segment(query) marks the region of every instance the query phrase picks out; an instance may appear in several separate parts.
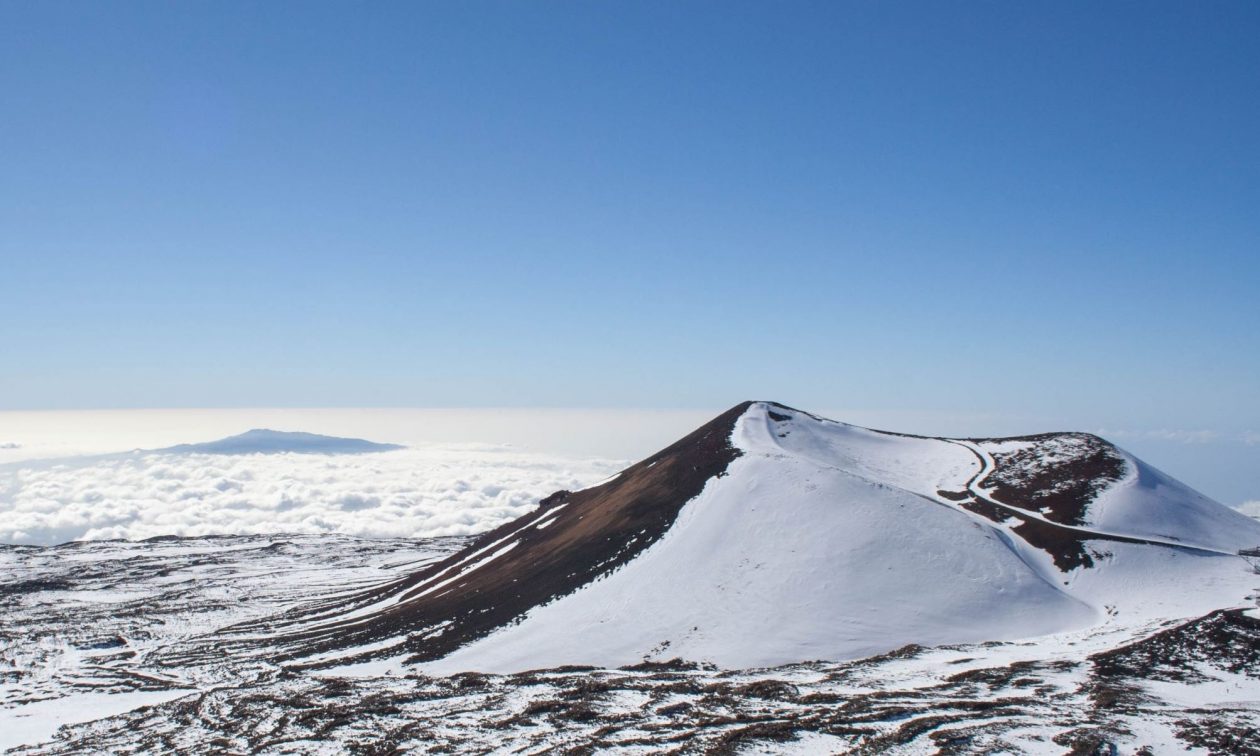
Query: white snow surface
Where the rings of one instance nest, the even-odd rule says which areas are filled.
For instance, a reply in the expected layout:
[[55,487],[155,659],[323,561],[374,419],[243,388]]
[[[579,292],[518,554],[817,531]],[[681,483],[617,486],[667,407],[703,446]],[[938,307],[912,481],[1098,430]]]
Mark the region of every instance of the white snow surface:
[[22,745],[41,742],[52,738],[58,729],[64,725],[85,722],[126,713],[141,707],[160,703],[187,695],[192,691],[176,689],[170,690],[121,693],[116,692],[78,693],[61,698],[31,702],[10,711],[0,712],[0,720],[4,725],[0,730],[0,752]]
[[[768,666],[815,659],[851,660],[912,644],[931,645],[1019,639],[1103,625],[1144,624],[1157,619],[1184,618],[1244,602],[1252,582],[1241,560],[1225,555],[1099,540],[1090,542],[1097,566],[1063,574],[1046,553],[1031,547],[1009,530],[936,495],[938,490],[961,491],[982,466],[972,446],[945,440],[885,434],[757,403],[738,420],[731,441],[743,454],[684,508],[664,537],[620,570],[528,614],[521,620],[424,667],[426,672],[444,674],[469,670],[507,672],[572,664],[614,666],[679,657],[729,668]],[[1260,525],[1135,462],[1135,474],[1108,493],[1098,519],[1112,533],[1177,537],[1194,544],[1223,547],[1260,540]],[[791,414],[787,422],[774,421],[769,413]]]
[[1260,545],[1256,521],[1245,514],[1216,502],[1134,457],[1125,453],[1128,463],[1128,473],[1125,478],[1100,494],[1088,511],[1090,525],[1104,531],[1173,540],[1219,550],[1232,551]]

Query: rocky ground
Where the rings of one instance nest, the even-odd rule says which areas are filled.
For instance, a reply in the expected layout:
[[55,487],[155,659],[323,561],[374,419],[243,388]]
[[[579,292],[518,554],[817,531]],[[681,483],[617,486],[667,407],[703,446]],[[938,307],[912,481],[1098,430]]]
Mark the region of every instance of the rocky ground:
[[249,753],[361,752],[759,752],[1126,753],[1151,752],[1260,753],[1260,619],[1245,609],[1221,610],[1191,622],[1151,627],[1139,635],[1106,627],[1030,641],[931,648],[907,647],[883,656],[843,663],[819,662],[756,670],[723,670],[682,662],[651,662],[619,669],[565,668],[506,675],[461,674],[438,678],[388,664],[281,664],[237,658],[185,670],[156,663],[160,650],[226,627],[387,581],[459,549],[464,540],[386,541],[348,538],[260,536],[73,544],[55,548],[5,547],[0,556],[0,743],[20,753],[144,752],[163,751]]

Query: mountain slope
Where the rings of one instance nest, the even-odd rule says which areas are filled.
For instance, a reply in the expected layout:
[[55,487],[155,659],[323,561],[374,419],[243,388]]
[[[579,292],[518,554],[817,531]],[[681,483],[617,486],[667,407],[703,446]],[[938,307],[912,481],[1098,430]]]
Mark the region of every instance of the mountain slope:
[[879,432],[829,421],[773,403],[749,402],[733,408],[672,446],[596,487],[548,496],[537,511],[486,535],[465,550],[401,580],[235,629],[215,637],[213,647],[324,666],[394,655],[425,663],[430,671],[505,671],[569,664],[620,665],[675,656],[734,667],[866,656],[911,643],[925,645],[1013,639],[1090,626],[1196,616],[1240,601],[1248,589],[1246,573],[1233,550],[1260,542],[1260,525],[1194,493],[1094,436],[1056,433],[1017,439],[938,439]]
[[[563,596],[634,558],[669,529],[682,506],[701,491],[709,479],[722,474],[739,452],[729,443],[734,423],[748,407],[747,403],[727,411],[678,442],[599,485],[579,492],[560,491],[543,500],[538,510],[486,534],[464,550],[413,575],[346,598],[340,598],[262,622],[235,628],[244,640],[215,639],[210,647],[187,649],[188,654],[214,654],[220,646],[281,658],[333,658],[367,648],[405,651],[424,660],[436,658],[519,617],[525,611]],[[172,664],[186,663],[186,655],[176,652],[169,658]]]

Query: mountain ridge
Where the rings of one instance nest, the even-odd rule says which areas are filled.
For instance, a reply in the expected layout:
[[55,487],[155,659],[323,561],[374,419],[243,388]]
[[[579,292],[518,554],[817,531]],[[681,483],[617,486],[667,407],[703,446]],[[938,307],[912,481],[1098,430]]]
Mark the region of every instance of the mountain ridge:
[[[878,431],[831,421],[775,402],[739,403],[678,441],[594,487],[545,496],[537,510],[482,536],[458,553],[402,579],[228,630],[215,637],[217,647],[322,667],[401,654],[411,663],[443,670],[593,663],[620,664],[671,654],[738,666],[854,656],[891,650],[890,643],[948,643],[1040,635],[1105,620],[1104,605],[1125,604],[1128,612],[1146,617],[1161,603],[1150,585],[1126,599],[1115,586],[1133,580],[1134,564],[1147,569],[1203,571],[1203,580],[1221,582],[1213,557],[1225,557],[1241,532],[1260,541],[1260,525],[1230,521],[1232,513],[1093,435],[1064,433],[993,439],[946,439]],[[1136,525],[1107,514],[1148,511]],[[888,607],[890,594],[909,607]]]
[[338,437],[299,431],[283,431],[255,428],[243,433],[207,442],[180,444],[150,451],[154,453],[166,453],[185,454],[192,453],[215,454],[264,454],[287,453],[327,454],[349,454],[370,453],[396,450],[406,448],[396,444],[380,443],[357,438]]

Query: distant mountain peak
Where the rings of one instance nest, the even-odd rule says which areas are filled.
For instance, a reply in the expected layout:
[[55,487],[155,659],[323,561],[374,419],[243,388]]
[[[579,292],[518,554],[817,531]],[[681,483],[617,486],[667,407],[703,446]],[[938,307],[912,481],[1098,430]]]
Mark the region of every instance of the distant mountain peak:
[[406,448],[400,445],[374,442],[361,439],[329,436],[304,432],[284,431],[268,429],[252,429],[243,433],[210,442],[183,444],[156,450],[162,453],[238,454],[267,454],[290,453],[313,454],[356,454],[382,452]]

